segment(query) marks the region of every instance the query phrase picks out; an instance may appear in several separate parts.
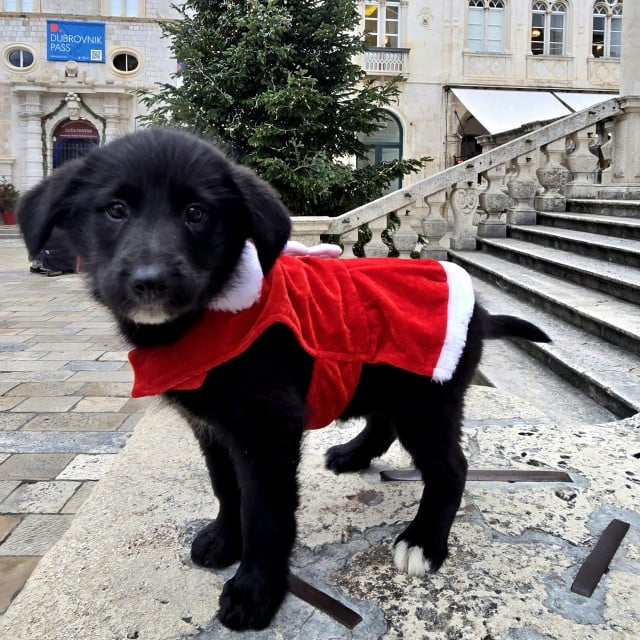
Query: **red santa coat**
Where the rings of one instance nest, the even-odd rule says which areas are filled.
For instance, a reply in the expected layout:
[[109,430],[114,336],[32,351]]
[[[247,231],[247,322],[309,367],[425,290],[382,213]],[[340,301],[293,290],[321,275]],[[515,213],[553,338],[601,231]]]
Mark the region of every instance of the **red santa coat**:
[[[308,414],[305,429],[324,427],[344,412],[355,391],[363,364],[388,364],[444,383],[452,377],[463,349],[474,304],[473,290],[468,274],[455,264],[426,260],[362,259],[343,260],[281,256],[264,279],[258,282],[256,300],[240,310],[208,310],[192,329],[171,345],[135,349],[128,355],[135,375],[132,397],[155,395],[170,390],[192,390],[200,387],[209,371],[245,351],[267,328],[276,323],[284,324],[294,333],[303,349],[314,358],[312,378],[306,402]],[[245,274],[241,279],[253,278]]]

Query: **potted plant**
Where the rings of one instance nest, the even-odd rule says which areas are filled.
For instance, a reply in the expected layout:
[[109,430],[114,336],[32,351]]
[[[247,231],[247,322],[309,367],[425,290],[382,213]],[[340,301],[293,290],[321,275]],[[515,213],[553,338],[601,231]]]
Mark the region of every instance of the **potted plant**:
[[19,197],[19,193],[14,184],[5,177],[1,177],[0,180],[0,211],[5,225],[11,225],[16,224],[15,211],[15,207]]

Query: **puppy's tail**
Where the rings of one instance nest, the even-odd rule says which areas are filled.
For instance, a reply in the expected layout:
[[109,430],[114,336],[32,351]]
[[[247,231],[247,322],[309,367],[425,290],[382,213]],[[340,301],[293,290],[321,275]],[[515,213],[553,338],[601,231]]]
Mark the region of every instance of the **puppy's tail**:
[[486,315],[484,325],[485,337],[492,339],[506,337],[514,337],[536,342],[551,342],[551,338],[543,331],[533,324],[527,321],[517,317],[508,315]]

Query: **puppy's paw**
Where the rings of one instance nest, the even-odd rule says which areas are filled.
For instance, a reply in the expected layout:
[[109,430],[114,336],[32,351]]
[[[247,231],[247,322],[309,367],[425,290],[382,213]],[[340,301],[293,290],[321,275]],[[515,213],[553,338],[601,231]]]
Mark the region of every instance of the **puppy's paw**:
[[258,630],[266,628],[271,622],[278,610],[286,594],[287,588],[286,579],[273,582],[266,581],[256,571],[246,570],[241,566],[235,576],[225,584],[219,602],[220,606],[218,617],[223,625],[233,630],[240,631],[251,629]]
[[325,454],[325,467],[337,474],[348,472],[353,472],[368,469],[372,460],[360,454],[346,443],[341,445],[334,446],[328,449]]
[[236,562],[241,558],[242,548],[241,536],[239,531],[235,531],[218,518],[200,530],[193,540],[191,548],[191,557],[193,562],[200,566],[218,569],[225,568]]
[[439,570],[448,554],[448,550],[446,544],[442,545],[422,545],[416,542],[412,542],[409,535],[405,537],[406,532],[396,540],[394,551],[394,564],[400,570],[414,576],[422,576],[429,572],[435,572]]

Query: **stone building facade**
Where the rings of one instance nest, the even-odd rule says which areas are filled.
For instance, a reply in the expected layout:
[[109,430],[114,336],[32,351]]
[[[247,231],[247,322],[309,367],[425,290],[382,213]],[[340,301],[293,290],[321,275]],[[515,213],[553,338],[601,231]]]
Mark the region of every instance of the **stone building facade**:
[[[620,25],[623,18],[623,0],[363,0],[358,3],[369,49],[360,62],[370,76],[383,83],[396,74],[402,77],[400,97],[390,109],[388,127],[372,139],[371,161],[383,158],[432,156],[434,160],[408,182],[425,177],[475,153],[477,136],[502,133],[534,121],[542,121],[563,115],[618,92],[621,54]],[[135,90],[169,81],[176,68],[157,20],[178,18],[169,0],[0,0],[0,175],[11,178],[21,190],[32,185],[61,162],[91,145],[106,142],[119,134],[134,130],[142,109]],[[90,59],[63,60],[66,47],[77,44]],[[92,54],[91,42],[99,42]]]
[[139,89],[152,87],[156,82],[167,82],[176,65],[169,52],[166,40],[161,39],[160,19],[175,19],[177,15],[169,0],[0,0],[0,175],[11,179],[21,190],[34,184],[64,160],[82,153],[93,144],[101,144],[123,133],[134,130],[141,107],[135,92]]

